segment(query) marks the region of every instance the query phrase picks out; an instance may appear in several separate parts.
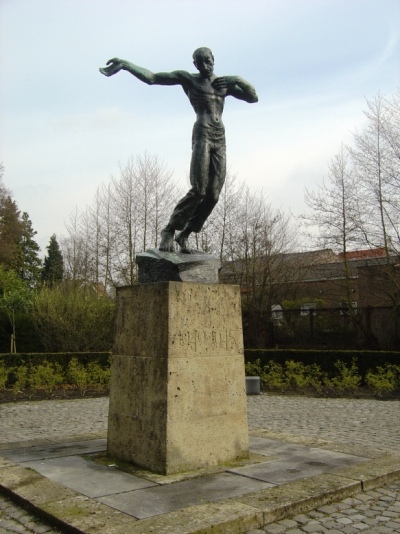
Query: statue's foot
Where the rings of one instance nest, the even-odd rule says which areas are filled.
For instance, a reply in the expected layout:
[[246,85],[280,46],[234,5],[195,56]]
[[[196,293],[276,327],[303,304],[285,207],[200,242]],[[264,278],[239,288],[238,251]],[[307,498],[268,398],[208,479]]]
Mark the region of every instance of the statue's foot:
[[183,234],[185,233],[181,232],[176,236],[175,240],[181,248],[180,252],[188,254],[190,254],[194,251],[189,247],[188,236],[187,236]]
[[167,228],[164,228],[161,232],[161,240],[159,248],[160,251],[169,252],[174,252],[175,249],[174,244],[174,235],[175,233],[173,229],[171,230]]

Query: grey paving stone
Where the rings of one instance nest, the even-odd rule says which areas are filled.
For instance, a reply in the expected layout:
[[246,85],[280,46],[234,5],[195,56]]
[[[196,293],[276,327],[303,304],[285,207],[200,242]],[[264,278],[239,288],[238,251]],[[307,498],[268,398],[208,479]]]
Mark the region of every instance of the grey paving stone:
[[101,497],[97,500],[139,519],[142,519],[184,508],[188,506],[200,504],[237,496],[267,488],[273,485],[249,478],[227,473],[222,473],[212,476],[194,479],[167,485]]
[[296,454],[305,454],[309,449],[309,447],[277,439],[273,439],[250,435],[249,438],[249,446],[252,451],[259,454],[267,456],[280,455],[278,456],[287,455],[292,456]]
[[50,479],[91,498],[118,493],[157,486],[157,484],[141,478],[121,472],[85,459],[78,456],[66,456],[68,457],[53,458],[28,462],[24,462],[23,465],[31,468]]
[[39,446],[27,448],[19,448],[1,451],[1,455],[17,463],[25,462],[33,460],[39,460],[43,459],[77,455],[98,453],[106,450],[107,444],[106,439],[98,439],[96,440],[88,440],[62,444],[43,446]]
[[348,525],[352,523],[352,520],[346,517],[336,518],[337,523],[339,523],[343,525]]
[[269,525],[265,528],[265,532],[269,534],[281,534],[285,532],[286,529],[287,528],[282,525],[276,524],[278,523],[274,523]]
[[278,524],[282,524],[284,526],[288,528],[291,527],[289,528],[297,527],[297,522],[293,520],[285,519],[283,520],[278,522]]
[[302,478],[312,477],[339,467],[347,467],[367,460],[369,459],[356,456],[348,455],[326,450],[313,448],[293,447],[290,455],[279,454],[279,460],[270,461],[253,465],[228,470],[230,473],[234,473],[275,484],[284,484]]
[[394,522],[395,521],[388,521],[385,525],[386,528],[390,528],[395,529],[395,532],[400,532],[399,528],[399,524]]
[[338,527],[341,526],[337,521],[330,518],[331,517],[328,517],[321,519],[321,525],[325,528],[329,530],[340,528]]
[[307,515],[303,514],[300,514],[293,517],[293,518],[297,523],[301,524],[305,524],[309,521],[309,517]]
[[312,519],[321,520],[324,516],[325,518],[325,514],[320,512],[316,510],[309,512],[308,516],[314,518]]
[[327,505],[317,508],[317,511],[327,514],[333,513],[337,511],[337,509],[334,504],[332,505]]
[[320,523],[309,523],[308,525],[304,525],[303,530],[305,532],[325,532],[324,526],[323,528]]

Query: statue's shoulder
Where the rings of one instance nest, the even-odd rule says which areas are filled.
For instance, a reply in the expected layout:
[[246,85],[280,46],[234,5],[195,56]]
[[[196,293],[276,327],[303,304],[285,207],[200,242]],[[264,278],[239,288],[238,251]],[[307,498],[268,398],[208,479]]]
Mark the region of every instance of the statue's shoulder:
[[193,81],[193,77],[194,75],[184,70],[176,70],[171,73],[176,79],[182,82],[185,82],[190,83]]

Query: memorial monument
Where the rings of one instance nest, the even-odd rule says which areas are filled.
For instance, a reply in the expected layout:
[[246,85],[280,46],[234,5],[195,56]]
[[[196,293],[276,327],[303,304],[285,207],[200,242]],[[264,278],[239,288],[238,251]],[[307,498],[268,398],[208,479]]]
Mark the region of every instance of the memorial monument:
[[[108,454],[162,474],[169,474],[213,465],[248,455],[248,440],[240,293],[238,286],[218,285],[219,260],[189,247],[189,237],[192,232],[199,232],[216,204],[225,179],[226,169],[225,130],[221,119],[227,95],[251,103],[259,101],[255,89],[239,76],[215,76],[214,71],[214,58],[210,48],[201,47],[193,53],[193,61],[198,73],[191,73],[182,70],[155,73],[124,60],[112,58],[100,72],[109,77],[124,69],[148,85],[181,85],[196,114],[192,137],[192,156],[190,168],[190,190],[177,204],[166,226],[162,231],[159,250],[152,249],[137,255],[140,285],[118,288],[114,353],[112,362],[108,438]],[[179,245],[180,251],[175,253],[174,242]]]

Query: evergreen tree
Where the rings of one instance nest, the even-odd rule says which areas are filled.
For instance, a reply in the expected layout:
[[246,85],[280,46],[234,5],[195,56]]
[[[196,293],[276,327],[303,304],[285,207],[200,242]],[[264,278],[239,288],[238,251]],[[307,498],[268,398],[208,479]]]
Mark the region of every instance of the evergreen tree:
[[20,212],[15,201],[12,200],[11,196],[7,196],[2,198],[0,205],[0,264],[7,268],[15,268],[17,261],[19,243],[22,237],[23,231],[23,226],[20,217]]
[[1,207],[4,200],[6,198],[11,195],[10,191],[7,189],[3,182],[4,168],[4,167],[3,163],[0,163],[0,207]]
[[34,237],[37,233],[33,229],[28,213],[24,212],[21,217],[17,204],[12,198],[11,192],[7,189],[3,183],[4,166],[0,163],[0,266],[6,269],[15,271],[16,275],[27,282],[32,287],[40,277],[41,265],[41,261],[38,255],[40,249],[39,245],[35,242]]
[[41,271],[41,261],[38,255],[40,248],[34,239],[34,236],[38,233],[32,229],[32,223],[27,212],[23,212],[21,221],[22,225],[22,234],[19,245],[19,249],[17,271],[20,278],[27,281],[30,286],[34,286],[40,277]]
[[47,247],[48,255],[44,259],[44,263],[42,271],[42,281],[46,282],[50,285],[53,285],[63,280],[63,275],[64,271],[63,264],[63,257],[58,243],[55,234],[53,234],[50,239],[49,245]]

